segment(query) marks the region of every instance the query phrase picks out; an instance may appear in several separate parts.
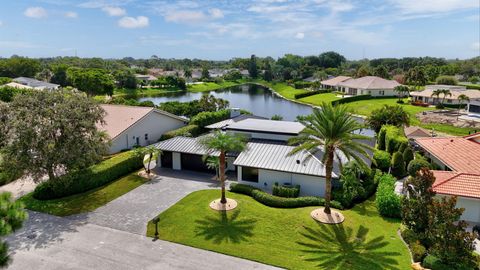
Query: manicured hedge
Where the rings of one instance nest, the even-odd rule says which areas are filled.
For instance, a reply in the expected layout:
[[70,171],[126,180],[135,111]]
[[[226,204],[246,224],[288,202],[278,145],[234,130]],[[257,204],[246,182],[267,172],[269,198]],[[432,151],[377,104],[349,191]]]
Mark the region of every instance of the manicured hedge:
[[194,124],[197,125],[202,128],[208,125],[222,121],[228,119],[230,116],[230,110],[224,109],[225,110],[221,110],[213,112],[202,112],[196,115],[191,118],[190,124]]
[[203,133],[204,133],[205,130],[197,125],[191,124],[186,126],[185,126],[165,133],[161,135],[160,141],[170,139],[177,136],[195,137]]
[[381,131],[379,132],[383,132],[382,129],[385,131],[385,146],[387,151],[391,154],[395,152],[400,148],[402,144],[408,144],[408,139],[404,136],[399,128],[395,126],[387,125],[383,125]]
[[463,85],[468,89],[473,89],[480,90],[480,85],[465,84]]
[[389,174],[383,174],[379,179],[379,184],[377,189],[376,200],[376,205],[381,215],[386,217],[390,217],[399,218],[401,211],[401,197],[394,192],[395,186],[396,178]]
[[387,172],[390,167],[391,157],[390,153],[380,150],[375,150],[373,156],[373,163],[375,166],[377,168],[384,172]]
[[413,160],[412,160],[408,163],[407,170],[408,174],[413,177],[417,175],[415,174],[422,168],[430,168],[430,170],[432,166],[431,165],[428,161],[423,158],[417,158]]
[[302,89],[310,87],[314,84],[311,82],[298,81],[294,83],[294,88],[297,89]]
[[395,152],[392,156],[391,165],[391,173],[396,177],[400,179],[406,175],[406,169],[405,171],[406,166],[405,162],[403,158],[403,154],[399,152]]
[[[295,198],[284,198],[272,195],[265,192],[257,188],[248,185],[233,183],[230,186],[230,191],[250,196],[259,202],[263,204],[271,207],[280,208],[294,208],[312,206],[323,206],[325,202],[324,198],[312,196],[308,196]],[[331,207],[339,209],[343,209],[342,205],[338,202],[334,201],[331,201]]]
[[314,95],[326,93],[330,93],[331,91],[332,90],[324,89],[322,90],[318,90],[310,91],[302,93],[298,93],[293,96],[295,97],[293,98],[298,99]]
[[390,96],[373,96],[366,94],[368,95],[360,95],[343,98],[338,100],[332,101],[332,105],[334,105],[348,103],[362,100],[379,99],[385,99],[389,98],[393,99],[398,97]]
[[100,163],[83,170],[77,172],[73,172],[60,177],[52,181],[43,182],[36,187],[33,193],[33,197],[40,200],[46,200],[59,198],[85,192],[92,189],[102,186],[113,181],[142,167],[142,156],[133,151],[128,151],[117,155]]
[[300,185],[290,186],[286,186],[280,185],[276,182],[273,187],[272,190],[272,194],[276,196],[288,198],[297,198],[299,195],[300,189]]

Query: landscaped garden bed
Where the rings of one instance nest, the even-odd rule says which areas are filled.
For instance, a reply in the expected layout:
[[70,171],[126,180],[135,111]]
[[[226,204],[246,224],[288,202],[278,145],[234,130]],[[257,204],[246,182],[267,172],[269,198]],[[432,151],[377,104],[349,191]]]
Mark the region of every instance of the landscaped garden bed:
[[[208,205],[214,199],[218,198],[218,190],[205,190],[192,193],[158,216],[160,220],[158,225],[160,238],[166,240],[213,251],[290,269],[409,269],[410,257],[407,248],[397,234],[400,224],[399,220],[380,217],[372,199],[366,201],[349,210],[341,211],[346,220],[340,225],[322,225],[311,218],[309,213],[317,207],[309,207],[290,209],[282,209],[265,206],[248,196],[228,192],[227,197],[234,199],[238,202],[238,208],[228,212],[217,212],[210,209]],[[148,225],[147,235],[153,237],[156,229],[151,221]]]

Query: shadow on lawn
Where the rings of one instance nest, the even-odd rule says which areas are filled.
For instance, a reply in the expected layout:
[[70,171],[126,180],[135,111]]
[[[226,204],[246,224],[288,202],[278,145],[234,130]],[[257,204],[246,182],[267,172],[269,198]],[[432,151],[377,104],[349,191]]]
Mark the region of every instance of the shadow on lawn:
[[345,227],[342,224],[336,225],[319,224],[319,229],[304,227],[305,231],[300,233],[304,237],[304,241],[299,241],[296,243],[302,246],[301,252],[304,253],[304,260],[312,262],[317,262],[319,267],[326,269],[359,269],[378,270],[395,268],[398,263],[393,257],[400,255],[400,252],[380,250],[388,245],[383,236],[368,240],[366,238],[369,230],[361,225],[355,235],[351,228]]
[[256,219],[240,218],[239,219],[240,211],[238,210],[231,213],[226,211],[221,211],[215,216],[207,216],[203,219],[194,221],[197,225],[196,236],[203,236],[207,240],[212,240],[216,244],[220,244],[223,242],[239,243],[244,241],[248,241],[249,237],[253,236],[252,231],[256,222]]

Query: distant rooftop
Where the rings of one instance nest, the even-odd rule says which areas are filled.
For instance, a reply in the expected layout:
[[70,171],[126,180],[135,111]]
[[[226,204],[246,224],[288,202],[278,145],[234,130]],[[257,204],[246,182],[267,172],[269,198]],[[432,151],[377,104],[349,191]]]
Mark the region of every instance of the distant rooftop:
[[15,82],[24,85],[34,88],[41,89],[56,89],[61,86],[60,85],[46,82],[41,81],[31,78],[23,77],[19,77],[12,80]]
[[392,89],[401,84],[394,80],[390,80],[384,79],[380,77],[374,76],[367,76],[355,79],[350,79],[343,82],[338,83],[338,86],[349,87],[347,88],[368,89]]
[[236,122],[238,122],[247,119],[262,119],[267,120],[267,118],[255,115],[241,114],[241,115],[212,124],[205,127],[205,128],[210,129],[220,129],[226,126],[228,126]]
[[225,127],[227,130],[242,131],[246,131],[264,133],[270,133],[290,135],[297,135],[305,128],[302,124],[298,122],[286,121],[278,121],[274,120],[256,119],[250,118],[244,120],[233,123]]
[[433,190],[437,193],[447,195],[452,195],[480,199],[480,174],[465,173],[461,173],[449,171],[432,171],[436,179],[435,183],[433,185]]
[[338,76],[325,80],[321,81],[321,84],[329,86],[336,86],[340,83],[350,79],[352,78],[348,76]]

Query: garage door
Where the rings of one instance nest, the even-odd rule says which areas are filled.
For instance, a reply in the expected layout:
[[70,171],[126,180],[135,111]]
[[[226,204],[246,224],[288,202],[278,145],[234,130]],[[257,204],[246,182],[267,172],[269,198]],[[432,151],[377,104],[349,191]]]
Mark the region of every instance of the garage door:
[[172,152],[164,151],[161,156],[161,167],[168,168],[172,168],[172,163],[173,165],[172,158]]
[[205,172],[210,172],[214,173],[215,171],[208,168],[203,161],[201,155],[187,154],[182,153],[181,156],[181,166],[182,170],[189,170]]
[[476,222],[476,223],[480,222],[480,200],[476,199],[472,199],[463,197],[458,197],[457,200],[457,208],[464,208],[465,210],[463,214],[462,215],[461,219],[471,222]]

